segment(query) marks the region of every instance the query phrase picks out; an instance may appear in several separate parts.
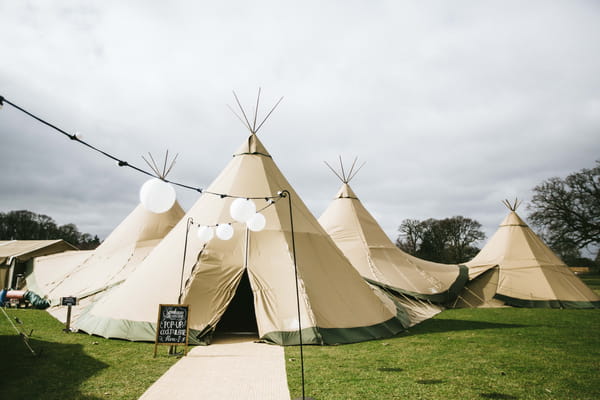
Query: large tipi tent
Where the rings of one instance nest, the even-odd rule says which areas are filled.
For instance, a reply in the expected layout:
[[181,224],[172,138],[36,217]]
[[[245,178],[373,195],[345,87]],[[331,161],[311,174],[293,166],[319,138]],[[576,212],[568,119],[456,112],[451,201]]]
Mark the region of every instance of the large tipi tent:
[[544,308],[600,308],[600,298],[579,279],[543,242],[516,213],[518,205],[517,200],[512,204],[505,200],[505,205],[509,208],[510,212],[500,225],[498,229],[481,251],[468,264],[470,281],[465,287],[456,303],[456,307],[493,307],[506,305],[521,307]]
[[52,302],[48,311],[59,320],[64,321],[66,317],[66,307],[60,305],[60,297],[77,296],[79,303],[73,310],[73,319],[90,303],[96,300],[109,290],[122,283],[150,252],[179,221],[185,213],[177,202],[168,211],[158,214],[147,210],[140,203],[94,251],[74,251],[36,258],[31,272],[27,278],[28,287],[39,295],[47,297]]
[[70,250],[63,252],[50,255],[37,257],[33,259],[25,274],[27,289],[32,291],[41,296],[47,296],[49,291],[64,277],[93,254],[94,250]]
[[366,209],[348,184],[356,173],[352,174],[352,170],[346,175],[342,166],[340,175],[330,167],[342,181],[342,186],[332,202],[318,220],[321,224],[363,277],[370,283],[383,288],[399,297],[409,297],[426,300],[437,303],[446,303],[454,299],[467,281],[467,270],[465,266],[441,264],[423,260],[405,253],[392,242],[374,218]]
[[[79,319],[77,327],[86,332],[103,336],[133,340],[154,340],[158,305],[181,302],[190,305],[190,340],[208,340],[214,330],[219,328],[230,312],[236,314],[231,323],[254,325],[261,340],[279,344],[298,344],[300,327],[303,342],[315,344],[346,343],[392,336],[411,324],[404,308],[364,281],[329,237],[292,188],[256,135],[252,133],[235,153],[233,158],[182,220],[151,253],[122,286],[104,297]],[[225,241],[215,237],[203,244],[190,231],[185,262],[183,255],[190,222],[206,226],[231,222],[230,205],[239,196],[254,199],[266,219],[266,228],[259,232],[249,232],[243,224],[233,223],[234,233],[232,239]],[[246,298],[239,298],[243,285],[248,289]],[[277,197],[278,192],[289,190],[289,197]],[[261,199],[276,196],[274,204]],[[295,279],[294,254],[299,280]],[[296,282],[299,288],[299,304],[296,299]],[[246,305],[246,310],[234,309]]]

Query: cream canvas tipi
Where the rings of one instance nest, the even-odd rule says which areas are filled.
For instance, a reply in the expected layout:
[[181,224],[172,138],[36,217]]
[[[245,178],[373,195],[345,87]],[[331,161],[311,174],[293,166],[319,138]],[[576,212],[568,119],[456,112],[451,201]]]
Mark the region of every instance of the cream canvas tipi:
[[60,297],[73,296],[78,298],[78,305],[73,308],[73,319],[77,318],[81,310],[102,296],[109,290],[121,284],[175,225],[185,213],[177,202],[168,211],[158,214],[148,211],[140,203],[94,251],[73,251],[34,259],[33,268],[27,279],[28,288],[50,300],[52,306],[47,310],[60,321],[65,321],[67,307],[60,305]]
[[[411,324],[405,308],[365,282],[319,224],[278,168],[269,153],[251,128],[251,134],[235,153],[233,158],[181,221],[150,254],[125,283],[93,305],[78,321],[77,327],[91,334],[131,340],[154,340],[158,305],[181,302],[190,305],[191,340],[196,341],[209,341],[212,334],[227,322],[233,329],[256,330],[262,340],[283,345],[298,344],[300,328],[304,343],[321,344],[347,343],[392,336]],[[244,224],[232,222],[230,206],[236,197],[252,198],[266,219],[266,227],[260,232],[249,231]],[[185,239],[190,226],[211,226],[230,223],[234,233],[229,241],[215,237],[202,244],[191,231],[186,245]],[[278,192],[289,191],[289,197],[279,197]],[[299,289],[299,304],[296,298],[296,282]],[[295,279],[295,260],[299,279]],[[186,257],[183,261],[184,246]]]
[[356,159],[347,175],[342,166],[339,174],[330,165],[329,167],[342,180],[342,186],[333,200],[318,220],[321,224],[352,263],[362,277],[372,284],[383,288],[401,298],[409,297],[444,304],[454,299],[467,281],[467,270],[465,266],[441,264],[423,260],[403,252],[389,238],[374,218],[366,209],[348,184],[358,170],[353,173]]
[[494,307],[506,305],[520,307],[549,308],[600,308],[600,298],[579,279],[545,244],[516,213],[518,202],[510,203],[505,199],[504,204],[511,210],[496,232],[474,259],[468,262],[470,282],[466,286],[456,303],[456,307]]

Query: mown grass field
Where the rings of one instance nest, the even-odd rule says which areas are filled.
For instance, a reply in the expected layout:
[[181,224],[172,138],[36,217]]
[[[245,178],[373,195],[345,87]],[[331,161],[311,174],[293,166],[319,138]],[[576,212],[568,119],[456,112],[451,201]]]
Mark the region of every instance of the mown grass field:
[[[85,400],[108,399],[136,399],[174,363],[176,359],[166,355],[168,347],[160,347],[158,358],[153,358],[154,345],[150,343],[138,343],[116,340],[110,340],[82,334],[62,332],[64,326],[43,310],[5,309],[16,327],[27,334],[33,329],[29,342],[34,351],[42,354],[35,356],[31,353],[4,315],[0,311],[0,399],[38,399],[59,400],[81,399]],[[23,323],[18,324],[16,318]]]
[[[491,399],[520,400],[536,399],[575,400],[600,400],[600,310],[554,310],[505,308],[448,310],[394,338],[340,346],[305,346],[306,395],[319,400],[382,399]],[[159,347],[159,357],[153,358],[153,344],[104,339],[81,334],[62,333],[63,326],[44,311],[6,309],[9,316],[19,329],[28,334],[33,329],[31,345],[41,356],[33,357],[4,315],[0,313],[0,399],[51,399],[136,399],[175,362],[175,358],[167,356],[167,347]],[[298,347],[285,348],[289,387],[293,398],[301,395],[299,351]],[[600,274],[583,277],[590,287],[600,293]]]
[[588,286],[598,294],[600,295],[600,274],[586,274],[586,275],[579,276]]
[[[430,320],[424,322],[395,338],[333,347],[321,347],[305,346],[305,394],[319,400],[360,399],[446,400],[451,399],[491,399],[520,400],[538,399],[575,400],[600,400],[600,310],[565,310],[504,308],[447,310]],[[289,386],[293,397],[301,396],[299,348],[286,348]],[[593,289],[600,293],[600,275],[589,275],[582,278]]]
[[[507,309],[475,309],[447,310],[430,320],[426,321],[395,338],[334,347],[305,347],[306,395],[321,400],[332,399],[508,399],[600,400],[600,310]],[[299,353],[297,348],[286,348],[289,386],[293,397],[300,396],[300,384]]]

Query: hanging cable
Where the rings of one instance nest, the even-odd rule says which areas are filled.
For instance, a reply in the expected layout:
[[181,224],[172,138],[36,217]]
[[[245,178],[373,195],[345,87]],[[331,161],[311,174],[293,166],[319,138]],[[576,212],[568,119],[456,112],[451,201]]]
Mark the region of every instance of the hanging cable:
[[34,119],[60,133],[68,138],[81,144],[107,157],[116,162],[119,167],[128,167],[143,174],[161,179],[163,181],[186,189],[193,190],[197,192],[215,195],[224,198],[232,198],[261,199],[265,199],[266,200],[279,198],[280,195],[254,197],[240,196],[206,191],[201,188],[172,181],[136,166],[109,153],[83,140],[76,134],[71,134],[49,122],[39,117],[19,106],[13,103],[2,96],[0,96],[0,108],[6,103]]
[[[2,96],[0,96],[0,106],[2,106],[5,102],[20,111],[69,138],[69,139],[77,142],[111,159],[116,162],[119,167],[128,167],[133,169],[148,176],[157,177],[156,175],[132,164],[94,146],[78,137],[78,134],[71,134],[47,121],[39,117],[19,106],[13,103]],[[201,188],[183,184],[158,177],[164,181],[171,184],[196,191],[202,193],[203,189]]]

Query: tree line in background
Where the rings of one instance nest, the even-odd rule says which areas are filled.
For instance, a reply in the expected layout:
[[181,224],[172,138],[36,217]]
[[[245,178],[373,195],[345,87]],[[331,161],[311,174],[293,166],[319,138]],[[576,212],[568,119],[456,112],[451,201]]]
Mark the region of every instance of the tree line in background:
[[82,250],[95,249],[100,243],[98,236],[79,232],[78,228],[73,224],[69,224],[58,226],[51,217],[25,210],[18,210],[4,213],[0,211],[0,240],[51,240],[62,239],[77,247]]
[[[541,237],[568,265],[596,268],[600,267],[600,161],[596,161],[595,168],[583,169],[564,178],[552,177],[533,188],[533,196],[528,208],[530,212],[528,219]],[[421,220],[407,219],[400,224],[396,245],[407,253],[426,260],[449,264],[463,263],[473,258],[480,249],[475,245],[486,238],[478,221],[461,216],[455,216],[450,218]],[[25,210],[0,213],[0,240],[43,240],[62,239],[82,249],[95,249],[100,243],[99,237],[85,233],[81,233],[74,224],[58,226],[51,217]],[[595,260],[583,257],[581,252],[585,249],[588,253],[596,251]]]
[[455,216],[439,220],[431,218],[423,221],[412,219],[407,219],[402,222],[399,228],[400,235],[396,243],[399,248],[412,255],[426,260],[449,264],[458,264],[469,260],[475,256],[479,250],[474,244],[478,241],[485,239],[485,235],[481,228],[481,224],[475,220],[461,216]]
[[[581,170],[571,174],[563,179],[556,177],[548,179],[533,189],[534,194],[528,208],[530,212],[529,219],[538,230],[541,237],[568,264],[573,265],[595,267],[600,266],[600,159],[593,168]],[[594,261],[581,256],[581,251],[585,249],[596,253]]]
[[[583,169],[569,175],[564,179],[556,177],[550,178],[533,188],[533,196],[528,208],[530,212],[528,218],[536,232],[565,263],[572,266],[589,267],[595,269],[600,268],[600,161],[596,161],[596,167],[589,169]],[[402,221],[396,243],[398,247],[410,254],[426,260],[450,264],[463,263],[473,258],[479,250],[476,243],[485,239],[485,235],[481,230],[481,224],[474,220],[460,216],[440,220],[428,219],[423,221],[408,219]],[[582,256],[582,250],[595,254],[595,260]]]

